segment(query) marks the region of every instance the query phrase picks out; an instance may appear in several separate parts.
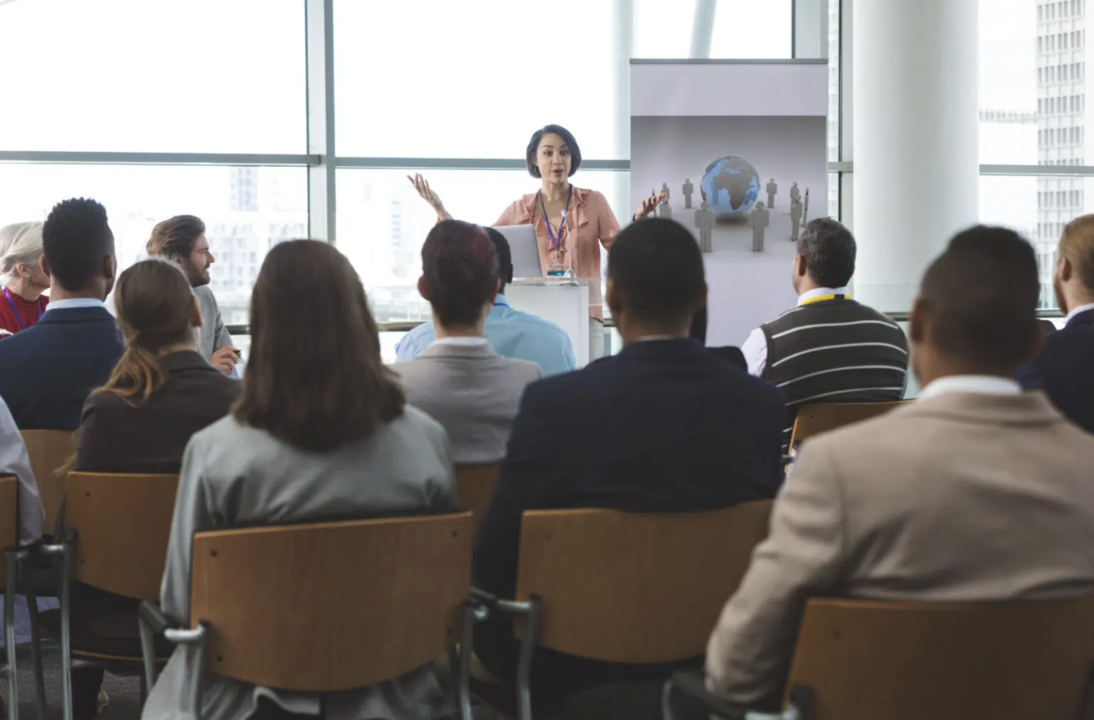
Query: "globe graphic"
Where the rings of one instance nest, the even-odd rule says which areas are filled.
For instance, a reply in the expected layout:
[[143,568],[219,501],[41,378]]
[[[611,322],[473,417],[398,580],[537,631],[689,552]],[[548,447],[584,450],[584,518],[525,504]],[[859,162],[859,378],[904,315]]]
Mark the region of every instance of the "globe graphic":
[[704,200],[709,203],[711,209],[723,216],[733,216],[742,215],[751,210],[759,195],[760,189],[759,175],[755,167],[746,159],[732,154],[713,161],[707,167],[701,180],[701,192]]

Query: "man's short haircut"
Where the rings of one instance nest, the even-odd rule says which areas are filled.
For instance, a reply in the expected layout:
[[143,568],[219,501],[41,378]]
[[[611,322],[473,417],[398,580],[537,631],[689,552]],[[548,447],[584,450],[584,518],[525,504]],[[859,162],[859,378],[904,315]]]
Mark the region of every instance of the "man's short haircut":
[[424,290],[441,325],[447,327],[472,325],[479,320],[484,306],[494,292],[498,277],[498,258],[492,242],[481,227],[459,220],[446,220],[436,225],[428,235],[422,250]]
[[1069,261],[1077,274],[1082,285],[1089,290],[1094,290],[1094,214],[1087,214],[1074,219],[1065,226],[1059,245],[1059,255]]
[[812,279],[821,287],[838,288],[846,286],[854,272],[857,249],[855,240],[851,232],[836,220],[827,217],[813,220],[806,224],[797,245],[797,254],[801,256]]
[[501,285],[498,292],[500,293],[504,291],[505,286],[513,281],[513,268],[510,245],[504,235],[493,227],[483,227],[493,244],[498,258],[499,274]]
[[978,225],[956,234],[945,251],[932,263],[924,275],[919,298],[930,311],[932,341],[938,351],[948,356],[989,370],[1010,372],[1025,360],[1040,331],[1036,314],[1040,294],[1039,277],[1035,253],[1029,242],[1010,229]]
[[657,324],[689,322],[693,314],[703,303],[705,280],[703,260],[696,240],[688,230],[678,223],[669,219],[651,218],[630,224],[617,235],[609,250],[607,276],[618,302],[636,318]]
[[108,224],[107,214],[104,206],[92,199],[78,198],[63,201],[54,206],[43,226],[43,250],[52,280],[65,290],[78,291],[87,289],[103,271],[103,259],[114,254],[114,238]]
[[535,162],[541,140],[545,134],[555,134],[561,137],[571,154],[571,164],[569,176],[575,174],[581,165],[582,157],[580,149],[574,136],[565,128],[556,124],[549,124],[533,133],[526,150],[526,167],[533,178],[541,178],[541,173]]
[[179,215],[163,221],[154,226],[149,240],[146,247],[147,253],[152,256],[158,256],[173,260],[176,255],[189,259],[198,239],[207,230],[204,222],[198,217],[191,215]]

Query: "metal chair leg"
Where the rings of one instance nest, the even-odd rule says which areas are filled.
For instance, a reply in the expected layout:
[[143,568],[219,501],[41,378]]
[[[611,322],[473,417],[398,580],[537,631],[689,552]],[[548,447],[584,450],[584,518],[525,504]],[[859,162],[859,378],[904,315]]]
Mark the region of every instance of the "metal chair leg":
[[470,682],[473,653],[473,637],[476,620],[475,608],[472,603],[467,602],[464,609],[464,621],[458,665],[457,692],[461,720],[473,720],[470,692]]
[[72,694],[72,671],[70,621],[71,547],[70,543],[63,543],[60,552],[62,560],[61,593],[60,602],[61,624],[61,647],[63,720],[74,720],[74,714]]
[[541,618],[541,604],[538,596],[533,595],[529,599],[526,625],[524,635],[522,639],[518,661],[517,678],[518,720],[532,720],[532,709],[530,687],[530,678],[535,647],[537,642]]
[[35,686],[35,701],[38,720],[45,720],[46,708],[45,682],[41,649],[41,641],[37,600],[29,567],[29,563],[24,563],[22,576],[31,624],[31,652]]
[[6,552],[6,574],[4,605],[4,623],[5,645],[8,667],[8,715],[11,720],[18,720],[18,695],[16,649],[15,644],[15,621],[16,577],[18,564],[17,551],[11,549]]

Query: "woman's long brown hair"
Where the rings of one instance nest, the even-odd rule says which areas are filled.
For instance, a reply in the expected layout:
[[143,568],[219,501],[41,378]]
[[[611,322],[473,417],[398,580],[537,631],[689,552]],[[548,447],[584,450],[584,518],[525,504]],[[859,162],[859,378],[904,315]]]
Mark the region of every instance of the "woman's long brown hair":
[[127,344],[125,351],[106,384],[95,392],[111,392],[131,401],[135,397],[145,401],[166,382],[166,373],[158,357],[163,349],[185,344],[194,340],[193,320],[195,311],[195,301],[190,284],[182,270],[171,262],[157,258],[152,258],[134,264],[122,273],[117,282],[114,295],[118,325]]
[[364,440],[381,426],[402,414],[406,399],[393,374],[381,361],[379,335],[361,281],[346,258],[329,244],[309,239],[279,243],[267,254],[254,287],[251,304],[251,346],[241,396],[232,414],[242,424],[263,429],[284,442],[308,451],[328,452],[352,442]]

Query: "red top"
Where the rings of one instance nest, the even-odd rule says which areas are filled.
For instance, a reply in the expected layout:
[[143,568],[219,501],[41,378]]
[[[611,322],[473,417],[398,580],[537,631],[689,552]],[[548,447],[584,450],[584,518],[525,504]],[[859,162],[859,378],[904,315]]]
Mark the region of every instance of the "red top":
[[[0,292],[0,328],[13,334],[37,324],[41,316],[45,311],[49,301],[48,295],[41,295],[36,302],[27,301],[9,290],[5,289]],[[0,332],[0,337],[4,336]]]

